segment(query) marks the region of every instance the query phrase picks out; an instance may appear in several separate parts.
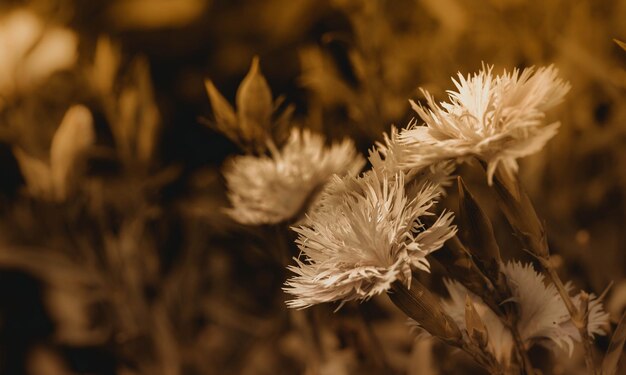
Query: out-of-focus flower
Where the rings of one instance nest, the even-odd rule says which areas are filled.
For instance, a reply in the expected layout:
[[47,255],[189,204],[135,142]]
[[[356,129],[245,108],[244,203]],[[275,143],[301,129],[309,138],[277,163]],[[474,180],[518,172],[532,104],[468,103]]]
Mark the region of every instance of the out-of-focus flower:
[[93,118],[89,109],[81,105],[76,105],[68,109],[52,140],[50,151],[50,158],[48,163],[31,156],[18,147],[14,148],[14,152],[27,186],[29,193],[42,199],[58,201],[65,200],[71,187],[70,181],[74,175],[74,168],[79,158],[89,146],[95,142],[95,133],[93,125]]
[[412,107],[424,122],[426,126],[412,126],[399,134],[400,142],[409,148],[406,167],[422,167],[442,160],[475,156],[488,164],[488,177],[490,184],[497,166],[501,164],[505,172],[511,174],[517,171],[517,159],[539,151],[549,139],[556,134],[559,123],[544,124],[545,111],[560,103],[570,88],[569,84],[558,78],[558,71],[554,66],[538,68],[528,68],[521,72],[516,69],[509,73],[505,72],[501,75],[493,76],[491,67],[484,67],[479,73],[466,77],[459,74],[458,81],[453,79],[457,91],[449,91],[449,101],[437,104],[432,96],[423,89],[429,107],[412,102]]
[[287,281],[285,291],[297,297],[287,302],[288,306],[294,308],[303,308],[319,303],[335,301],[344,302],[357,299],[366,299],[389,290],[393,282],[397,280],[407,285],[411,284],[411,270],[414,268],[429,271],[429,264],[425,256],[441,247],[445,241],[455,234],[457,228],[452,225],[453,216],[451,212],[442,213],[430,227],[426,227],[419,219],[424,216],[434,214],[429,211],[438,195],[436,185],[424,185],[413,199],[406,196],[404,177],[401,173],[392,178],[369,172],[361,177],[336,177],[323,192],[317,205],[308,215],[306,223],[294,229],[299,235],[297,242],[304,259],[296,259],[297,265],[288,268],[297,275]]
[[271,146],[270,155],[257,157],[249,155],[235,157],[225,166],[224,174],[229,190],[228,196],[233,207],[227,211],[232,218],[242,224],[273,224],[296,218],[305,211],[309,203],[313,200],[315,193],[323,187],[332,175],[354,175],[361,170],[365,162],[362,156],[358,154],[352,141],[347,139],[326,148],[323,136],[304,130],[294,128],[281,151]]
[[[536,343],[546,345],[552,343],[562,349],[567,349],[571,355],[575,341],[580,341],[580,334],[573,324],[567,309],[554,285],[550,284],[546,285],[542,274],[535,271],[531,264],[523,264],[519,262],[508,262],[502,269],[508,281],[513,296],[512,300],[518,304],[520,313],[517,327],[521,337],[528,347]],[[450,299],[444,303],[447,312],[461,328],[465,328],[465,297],[469,296],[487,329],[489,338],[488,349],[503,363],[508,363],[511,357],[514,344],[511,334],[494,312],[488,308],[481,298],[472,293],[456,281],[446,280],[446,286],[450,294]],[[590,336],[607,334],[603,329],[608,323],[608,314],[604,312],[601,301],[591,294],[589,303],[588,330]],[[578,301],[581,297],[575,296],[573,301]]]
[[46,27],[43,20],[30,11],[19,9],[10,13],[0,20],[0,49],[2,53],[0,57],[0,96],[5,100],[19,92],[31,89],[53,73],[71,67],[77,59],[77,48],[78,38],[75,33],[65,28],[53,26]]

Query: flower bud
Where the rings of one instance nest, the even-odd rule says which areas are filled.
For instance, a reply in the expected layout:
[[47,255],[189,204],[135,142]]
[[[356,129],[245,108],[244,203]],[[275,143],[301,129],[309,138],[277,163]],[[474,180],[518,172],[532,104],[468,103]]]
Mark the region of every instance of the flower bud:
[[484,350],[487,346],[489,341],[487,328],[476,310],[472,301],[469,296],[466,296],[465,305],[465,319],[466,329],[470,340],[480,348]]
[[265,135],[269,129],[273,107],[272,94],[269,85],[260,70],[258,57],[254,57],[249,71],[239,87],[236,96],[236,102],[240,129],[244,139],[260,143],[264,143],[265,139]]
[[543,224],[538,217],[532,203],[524,190],[517,180],[511,182],[510,177],[496,172],[493,186],[498,198],[498,203],[507,220],[528,251],[541,258],[547,258],[549,253],[545,231]]
[[463,339],[461,332],[452,318],[446,314],[438,298],[431,293],[423,284],[412,278],[410,289],[400,282],[397,281],[392,284],[392,288],[388,295],[392,302],[409,317],[415,320],[420,326],[431,334],[447,342],[454,343],[458,342]]
[[461,177],[458,177],[459,201],[459,212],[458,217],[460,222],[459,227],[459,234],[473,257],[477,260],[477,264],[491,280],[498,280],[499,266],[501,259],[498,245],[495,238],[491,222],[488,217],[482,210],[477,202],[465,185]]

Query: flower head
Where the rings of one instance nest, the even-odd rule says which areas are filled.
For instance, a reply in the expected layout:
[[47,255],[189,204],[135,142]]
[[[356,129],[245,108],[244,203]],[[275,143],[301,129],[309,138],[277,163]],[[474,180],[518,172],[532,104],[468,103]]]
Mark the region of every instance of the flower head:
[[394,281],[399,280],[410,286],[412,268],[429,270],[429,264],[425,256],[441,247],[445,241],[455,234],[456,228],[452,225],[453,215],[449,212],[441,214],[430,227],[426,227],[419,218],[434,214],[429,211],[438,195],[436,187],[431,184],[423,186],[413,198],[406,197],[404,175],[400,173],[392,178],[379,175],[370,171],[361,177],[336,177],[322,193],[318,205],[309,213],[305,224],[293,229],[299,234],[297,242],[304,259],[296,259],[297,265],[288,268],[297,275],[287,281],[285,291],[297,297],[287,302],[290,307],[301,308],[324,302],[337,301],[343,302],[358,299],[367,299],[388,290]]
[[224,175],[228,186],[228,196],[233,207],[227,211],[233,219],[243,224],[273,224],[295,218],[304,211],[315,193],[322,188],[332,175],[353,175],[359,172],[364,164],[364,159],[357,152],[351,139],[325,147],[324,138],[307,130],[293,129],[288,140],[281,150],[273,148],[270,155],[257,157],[249,155],[235,157],[229,162],[224,171]]
[[509,73],[505,72],[501,75],[493,76],[491,67],[484,67],[479,73],[465,77],[459,73],[458,80],[453,80],[457,90],[448,92],[450,101],[438,104],[427,91],[421,90],[426,97],[427,107],[412,102],[412,106],[426,126],[413,126],[400,133],[400,142],[410,149],[404,152],[411,155],[406,161],[407,167],[421,167],[442,160],[475,156],[488,164],[488,178],[490,183],[497,167],[501,165],[506,173],[514,173],[517,169],[516,159],[539,151],[556,133],[559,123],[544,124],[545,111],[560,103],[569,89],[569,84],[558,78],[558,71],[555,67],[527,68],[521,72],[516,69]]
[[[543,275],[534,270],[531,264],[524,265],[518,262],[509,262],[503,270],[508,279],[514,296],[520,306],[520,313],[519,330],[523,339],[528,341],[546,339],[550,340],[564,350],[567,345],[570,355],[573,349],[573,341],[581,341],[579,333],[572,322],[568,311],[558,292],[553,284],[545,284]],[[590,293],[589,297],[587,331],[590,336],[599,335],[605,335],[604,327],[608,324],[609,315],[604,311],[601,301],[594,295]],[[580,305],[580,293],[572,298],[576,305]]]
[[[545,284],[543,275],[535,270],[531,264],[523,264],[519,262],[510,262],[502,267],[502,271],[505,275],[510,286],[513,300],[519,307],[519,319],[517,323],[517,328],[522,339],[529,346],[537,343],[545,345],[552,344],[562,349],[567,349],[571,356],[575,341],[580,341],[580,334],[573,324],[565,304],[553,284]],[[465,320],[464,316],[465,306],[464,300],[466,295],[471,298],[488,331],[489,341],[489,349],[502,363],[506,363],[510,360],[514,344],[511,334],[494,312],[488,308],[481,298],[472,293],[459,283],[451,280],[446,280],[446,286],[450,294],[450,299],[444,303],[447,312],[461,328],[465,328]],[[590,336],[597,334],[606,334],[603,328],[608,322],[608,314],[604,312],[601,302],[592,294],[589,301],[588,328]],[[574,297],[575,304],[580,300],[579,295]]]

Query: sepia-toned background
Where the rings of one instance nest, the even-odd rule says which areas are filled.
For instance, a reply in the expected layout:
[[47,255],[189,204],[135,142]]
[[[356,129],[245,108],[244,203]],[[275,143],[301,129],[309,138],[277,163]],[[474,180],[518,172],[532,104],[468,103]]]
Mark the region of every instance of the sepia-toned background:
[[[599,294],[613,281],[604,303],[614,323],[626,308],[626,53],[613,39],[626,40],[626,0],[609,0],[35,0],[27,2],[5,0],[0,5],[0,374],[316,374],[433,374],[482,373],[470,360],[432,340],[416,341],[398,310],[385,298],[342,306],[317,306],[306,312],[319,324],[324,356],[308,352],[297,327],[304,325],[287,312],[282,286],[289,274],[276,254],[282,238],[295,257],[294,234],[280,226],[245,226],[234,222],[223,213],[228,204],[221,169],[227,159],[244,151],[215,128],[215,118],[204,83],[209,79],[231,104],[236,105],[236,92],[256,56],[276,102],[277,113],[288,113],[290,123],[313,129],[335,140],[350,136],[364,155],[394,125],[405,128],[414,115],[407,100],[421,100],[420,86],[442,100],[453,85],[449,77],[476,72],[484,65],[494,65],[494,71],[554,64],[572,87],[563,104],[549,113],[550,119],[562,121],[559,132],[544,151],[521,161],[520,178],[545,222],[552,252],[557,255],[559,272],[576,285]],[[490,195],[478,167],[469,165],[459,171],[490,213],[504,256],[523,253]],[[55,149],[55,135],[69,107],[90,110],[96,130],[90,145],[78,145],[80,134],[70,135]],[[549,374],[583,373],[541,349],[532,349],[531,356]],[[453,188],[443,205],[456,209]],[[82,156],[68,165],[66,149]],[[67,176],[60,191],[51,176]],[[598,350],[606,350],[608,338],[597,339]],[[440,281],[432,280],[433,289],[444,290]],[[310,361],[323,363],[312,371]]]

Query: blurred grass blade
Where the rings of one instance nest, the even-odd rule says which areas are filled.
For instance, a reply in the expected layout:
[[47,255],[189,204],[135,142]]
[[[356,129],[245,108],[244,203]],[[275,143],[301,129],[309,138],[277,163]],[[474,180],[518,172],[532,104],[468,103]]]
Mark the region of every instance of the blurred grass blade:
[[626,311],[622,316],[618,325],[615,330],[602,364],[601,375],[612,375],[616,374],[617,366],[623,350],[626,339]]
[[626,51],[626,43],[623,42],[617,39],[613,39],[614,42],[625,51]]

